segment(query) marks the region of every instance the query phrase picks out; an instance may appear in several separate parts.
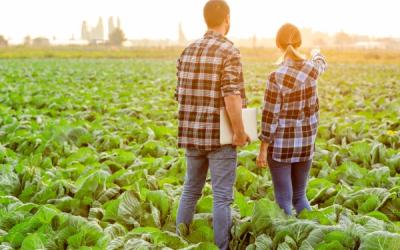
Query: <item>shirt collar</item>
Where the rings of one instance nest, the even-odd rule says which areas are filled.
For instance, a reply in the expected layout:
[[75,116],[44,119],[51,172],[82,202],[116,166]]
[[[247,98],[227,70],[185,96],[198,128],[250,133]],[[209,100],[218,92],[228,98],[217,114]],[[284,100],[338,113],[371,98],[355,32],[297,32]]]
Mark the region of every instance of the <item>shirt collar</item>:
[[224,38],[224,36],[220,33],[212,30],[208,30],[204,35],[204,36],[209,37],[213,37]]
[[293,60],[289,58],[286,58],[281,64],[281,66],[285,66],[290,67],[300,66],[304,64],[305,61],[304,60],[298,61]]
[[231,43],[232,44],[234,43],[220,33],[212,30],[208,30],[204,35],[204,37],[211,38],[213,38],[222,39]]

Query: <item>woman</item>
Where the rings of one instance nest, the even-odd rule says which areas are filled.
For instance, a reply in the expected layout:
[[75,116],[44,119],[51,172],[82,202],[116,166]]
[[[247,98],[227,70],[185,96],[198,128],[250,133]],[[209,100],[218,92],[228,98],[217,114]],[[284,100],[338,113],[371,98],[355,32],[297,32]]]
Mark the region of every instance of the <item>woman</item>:
[[307,60],[297,51],[302,42],[300,32],[297,27],[291,24],[285,24],[279,30],[276,37],[276,44],[283,54],[281,62],[277,70],[273,72],[268,76],[264,100],[264,106],[262,116],[262,132],[260,136],[261,143],[260,152],[257,158],[257,167],[266,167],[267,161],[271,173],[276,201],[286,214],[291,214],[293,205],[298,214],[304,209],[311,210],[310,205],[305,194],[307,180],[313,157],[319,116],[319,105],[317,93],[317,79],[325,70],[328,64],[318,50],[313,50],[311,60]]

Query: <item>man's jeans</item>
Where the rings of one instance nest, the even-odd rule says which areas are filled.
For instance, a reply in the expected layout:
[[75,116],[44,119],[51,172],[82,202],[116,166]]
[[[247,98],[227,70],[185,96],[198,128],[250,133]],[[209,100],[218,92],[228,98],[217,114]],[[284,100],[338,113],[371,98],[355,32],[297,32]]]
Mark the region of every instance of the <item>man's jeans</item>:
[[184,186],[178,210],[176,225],[183,223],[189,226],[192,221],[198,199],[201,197],[203,188],[205,183],[208,170],[210,167],[212,190],[213,188],[213,218],[214,240],[216,245],[221,249],[228,249],[230,238],[230,230],[232,222],[231,215],[231,210],[230,206],[233,200],[233,187],[236,175],[237,157],[236,146],[227,145],[213,151],[203,151],[192,149],[187,149],[186,153],[187,165],[187,170],[185,178]]

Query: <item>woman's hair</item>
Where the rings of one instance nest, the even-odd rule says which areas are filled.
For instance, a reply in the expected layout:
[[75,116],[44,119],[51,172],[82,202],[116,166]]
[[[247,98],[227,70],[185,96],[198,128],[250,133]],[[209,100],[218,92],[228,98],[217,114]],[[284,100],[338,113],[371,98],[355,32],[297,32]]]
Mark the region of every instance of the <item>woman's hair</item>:
[[302,42],[301,34],[299,29],[294,25],[289,23],[285,23],[278,31],[276,37],[276,46],[284,51],[284,53],[280,61],[287,57],[293,60],[298,61],[305,60],[305,56],[301,54],[300,53],[297,49],[301,46]]

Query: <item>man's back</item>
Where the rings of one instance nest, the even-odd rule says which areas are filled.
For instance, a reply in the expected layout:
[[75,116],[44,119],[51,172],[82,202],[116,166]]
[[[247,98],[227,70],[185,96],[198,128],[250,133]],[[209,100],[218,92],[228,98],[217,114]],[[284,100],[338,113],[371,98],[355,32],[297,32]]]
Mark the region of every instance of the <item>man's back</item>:
[[220,108],[224,107],[224,97],[230,95],[241,95],[242,99],[245,100],[245,95],[242,69],[239,50],[234,47],[232,42],[217,32],[212,31],[208,31],[203,38],[198,40],[187,47],[183,52],[177,62],[177,74],[178,82],[176,90],[176,97],[179,103],[179,121],[178,146],[186,148],[194,148],[202,150],[212,150],[220,147],[219,138],[219,121]]

